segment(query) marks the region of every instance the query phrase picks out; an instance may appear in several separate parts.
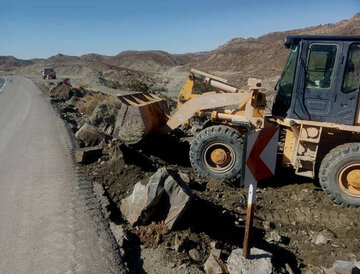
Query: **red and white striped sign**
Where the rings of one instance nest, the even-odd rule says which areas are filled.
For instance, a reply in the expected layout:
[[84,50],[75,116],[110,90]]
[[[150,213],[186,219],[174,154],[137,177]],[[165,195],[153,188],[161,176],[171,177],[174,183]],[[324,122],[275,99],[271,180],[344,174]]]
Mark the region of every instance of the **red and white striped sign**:
[[279,127],[273,127],[250,132],[247,136],[246,158],[245,169],[245,187],[247,187],[251,184],[260,180],[271,177],[275,174],[276,160],[277,154]]
[[245,186],[249,188],[247,208],[247,213],[243,246],[243,254],[244,258],[248,259],[250,255],[250,232],[252,225],[252,221],[254,213],[254,206],[256,198],[257,184],[258,181],[273,176],[275,172],[277,154],[279,127],[275,127],[273,128],[261,129],[249,132],[246,137],[246,152],[245,163],[243,163],[244,173],[244,178],[243,178]]

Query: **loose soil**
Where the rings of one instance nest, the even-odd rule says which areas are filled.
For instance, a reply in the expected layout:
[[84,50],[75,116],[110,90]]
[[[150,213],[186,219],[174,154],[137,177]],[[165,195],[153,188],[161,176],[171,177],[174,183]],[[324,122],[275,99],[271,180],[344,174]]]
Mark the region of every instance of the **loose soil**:
[[[155,136],[153,140],[148,138],[144,143],[131,147],[116,143],[111,144],[111,149],[118,148],[117,155],[113,160],[103,161],[84,167],[89,177],[96,181],[104,184],[112,200],[118,207],[121,199],[127,196],[138,181],[146,180],[161,166],[181,171],[191,178],[189,185],[195,196],[190,212],[185,215],[181,226],[175,231],[165,231],[163,224],[151,224],[131,231],[145,248],[153,248],[160,247],[172,250],[167,256],[170,261],[178,265],[184,263],[200,267],[206,260],[209,254],[211,241],[216,241],[223,251],[224,261],[233,249],[242,246],[246,213],[247,190],[230,183],[203,179],[194,174],[188,163],[188,143],[176,142],[174,137]],[[317,271],[321,267],[328,268],[332,266],[335,260],[357,261],[360,257],[360,241],[358,234],[360,222],[359,209],[337,207],[321,190],[316,181],[296,176],[288,169],[278,169],[278,176],[260,183],[257,198],[252,239],[252,245],[271,252],[274,256],[274,266],[277,271],[286,272],[289,267],[295,272],[310,268]],[[315,244],[316,237],[325,231],[330,231],[333,236],[324,244]],[[200,252],[202,259],[199,263],[189,259],[188,251],[194,247]],[[182,252],[174,252],[176,236],[185,239]],[[268,236],[275,232],[281,239],[270,240]],[[109,156],[114,152],[108,150]],[[159,146],[158,141],[164,145]]]
[[[149,265],[159,262],[163,267],[164,273],[183,273],[188,270],[192,273],[201,272],[211,249],[211,244],[216,244],[222,251],[222,258],[225,262],[232,250],[242,246],[246,213],[247,190],[239,187],[236,183],[230,183],[200,178],[193,172],[188,159],[189,144],[181,133],[175,132],[174,135],[152,135],[137,145],[127,146],[116,140],[103,142],[104,154],[97,162],[83,166],[85,175],[93,181],[103,185],[112,204],[111,209],[110,220],[123,225],[130,235],[126,249],[129,266],[137,273],[144,271],[159,273]],[[359,209],[343,208],[332,203],[318,185],[317,181],[295,176],[291,170],[279,168],[275,177],[260,183],[256,203],[254,225],[251,237],[253,246],[269,251],[273,254],[274,271],[282,273],[304,271],[308,269],[319,272],[332,266],[335,260],[360,261],[360,240],[358,236],[360,223]],[[130,194],[135,184],[140,181],[145,182],[161,166],[188,174],[190,181],[189,186],[195,195],[190,209],[183,217],[181,224],[173,231],[168,231],[162,223],[152,223],[148,226],[130,227],[122,217],[119,209],[121,200]],[[63,118],[76,117],[80,113],[77,107],[71,107],[74,97],[68,103],[54,100],[54,105],[58,108]],[[189,251],[194,248],[199,252],[200,258],[197,262],[189,256]],[[327,238],[322,243],[318,241],[319,235]]]

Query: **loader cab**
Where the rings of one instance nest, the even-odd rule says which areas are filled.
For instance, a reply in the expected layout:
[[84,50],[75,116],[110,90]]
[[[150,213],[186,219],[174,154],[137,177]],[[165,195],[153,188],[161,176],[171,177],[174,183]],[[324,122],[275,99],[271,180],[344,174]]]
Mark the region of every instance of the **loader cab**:
[[360,125],[360,117],[358,108],[360,80],[360,36],[327,36],[305,35],[286,36],[285,45],[290,51],[285,67],[276,89],[276,94],[273,106],[272,113],[276,117],[352,125]]

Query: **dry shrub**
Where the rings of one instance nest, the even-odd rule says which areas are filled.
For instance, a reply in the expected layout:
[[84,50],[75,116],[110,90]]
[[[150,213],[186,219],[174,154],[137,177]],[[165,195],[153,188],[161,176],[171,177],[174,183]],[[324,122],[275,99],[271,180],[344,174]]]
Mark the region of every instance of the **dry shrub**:
[[78,83],[73,85],[73,87],[77,88],[81,88],[88,89],[90,88],[90,84],[88,83],[80,82]]

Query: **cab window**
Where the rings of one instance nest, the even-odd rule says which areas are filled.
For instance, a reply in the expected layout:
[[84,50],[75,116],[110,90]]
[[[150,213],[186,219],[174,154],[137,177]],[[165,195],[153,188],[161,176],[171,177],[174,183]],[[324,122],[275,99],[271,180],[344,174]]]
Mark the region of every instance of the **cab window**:
[[331,86],[333,78],[337,49],[337,45],[319,44],[312,44],[310,48],[308,61],[306,83],[306,87],[313,89],[329,89]]
[[349,51],[345,69],[343,82],[342,87],[342,91],[345,93],[349,93],[354,91],[359,90],[360,84],[360,44],[352,44],[349,49]]

